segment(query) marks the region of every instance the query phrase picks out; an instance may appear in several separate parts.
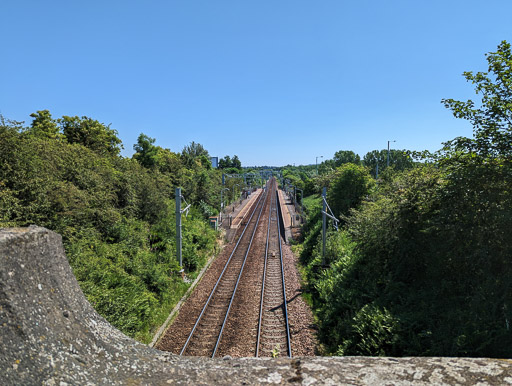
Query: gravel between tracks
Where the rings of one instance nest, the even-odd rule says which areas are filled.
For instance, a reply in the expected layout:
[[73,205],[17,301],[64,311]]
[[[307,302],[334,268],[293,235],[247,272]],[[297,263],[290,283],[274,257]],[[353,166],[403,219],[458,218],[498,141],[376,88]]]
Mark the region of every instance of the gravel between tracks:
[[292,356],[315,356],[317,344],[316,336],[317,328],[315,324],[311,309],[302,298],[301,279],[298,269],[298,257],[294,255],[289,245],[283,243],[282,246],[283,259],[285,268],[286,291],[290,332],[292,344]]

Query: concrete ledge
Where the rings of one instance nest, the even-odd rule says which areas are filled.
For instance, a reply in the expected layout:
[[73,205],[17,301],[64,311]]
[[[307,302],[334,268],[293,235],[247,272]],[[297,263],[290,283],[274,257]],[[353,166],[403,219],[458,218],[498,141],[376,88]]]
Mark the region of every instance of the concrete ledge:
[[44,228],[32,227],[24,229],[0,229],[0,371],[2,385],[115,384],[149,384],[153,385],[180,384],[362,384],[370,385],[421,384],[494,384],[499,385],[512,384],[512,361],[480,358],[379,358],[357,357],[325,357],[284,359],[230,359],[180,358],[145,346],[123,335],[96,313],[84,297],[68,264],[59,235]]

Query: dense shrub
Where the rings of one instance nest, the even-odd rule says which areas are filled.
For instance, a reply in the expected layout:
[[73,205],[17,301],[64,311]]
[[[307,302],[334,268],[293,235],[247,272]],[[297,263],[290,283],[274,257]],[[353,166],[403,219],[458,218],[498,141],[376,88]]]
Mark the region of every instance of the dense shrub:
[[[447,143],[442,150],[426,159],[429,163],[401,171],[388,169],[383,173],[375,190],[345,217],[346,223],[343,231],[329,234],[327,258],[331,265],[323,269],[320,265],[320,247],[317,224],[309,224],[306,233],[302,259],[320,328],[319,335],[326,353],[346,355],[453,356],[512,357],[512,236],[512,191],[511,102],[512,52],[508,43],[503,42],[496,53],[488,54],[489,73],[465,73],[466,79],[477,85],[477,92],[483,94],[480,105],[448,99],[443,101],[456,117],[468,119],[474,126],[474,138],[457,138]],[[336,201],[336,196],[331,194],[330,199]]]
[[348,215],[350,209],[357,207],[366,196],[368,196],[375,183],[366,168],[362,166],[350,163],[346,163],[339,167],[331,174],[328,192],[327,192],[329,199],[331,209],[336,217]]
[[[184,192],[191,203],[205,211],[213,212],[209,202],[214,202],[220,189],[220,173],[189,158],[193,169],[185,169],[179,155],[158,147],[158,159],[155,165],[146,165],[137,159],[124,158],[118,155],[120,143],[113,130],[87,117],[56,120],[46,110],[33,114],[34,123],[28,128],[0,117],[0,227],[37,225],[44,226],[61,234],[70,263],[85,294],[100,314],[126,334],[144,341],[151,339],[151,331],[165,320],[166,315],[188,287],[181,279],[180,268],[176,260],[175,235],[174,192],[175,184],[186,184],[187,188]],[[193,276],[211,254],[215,252],[216,234],[208,225],[200,211],[193,208],[183,222],[183,241],[184,269]],[[201,196],[209,201],[193,201]]]
[[500,167],[499,178],[486,167],[482,170],[475,169],[470,176],[465,168],[462,176],[431,167],[417,168],[406,173],[397,174],[347,219],[346,230],[328,233],[327,256],[330,268],[322,270],[320,266],[320,238],[307,261],[306,271],[320,325],[320,337],[327,353],[346,355],[429,355],[511,357],[512,336],[510,332],[512,267],[510,260],[512,252],[512,240],[506,230],[511,228],[512,195],[504,186],[512,183],[510,170],[504,175],[505,168]]

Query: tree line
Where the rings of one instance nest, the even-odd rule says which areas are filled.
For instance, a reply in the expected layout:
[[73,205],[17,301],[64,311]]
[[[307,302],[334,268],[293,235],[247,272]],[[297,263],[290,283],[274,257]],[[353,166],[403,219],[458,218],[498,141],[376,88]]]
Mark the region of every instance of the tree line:
[[[174,189],[179,185],[188,203],[193,204],[188,216],[183,218],[183,262],[185,271],[192,279],[210,255],[215,254],[218,234],[208,226],[207,217],[216,215],[220,208],[220,192],[222,188],[222,171],[212,168],[207,150],[200,144],[193,142],[177,152],[158,146],[154,138],[141,133],[134,147],[135,152],[132,157],[121,157],[122,144],[115,129],[89,117],[64,116],[55,120],[47,109],[31,114],[32,121],[29,125],[0,117],[0,227],[19,227],[35,224],[49,228],[61,234],[70,263],[83,291],[96,310],[112,324],[128,335],[145,342],[150,341],[154,331],[166,318],[172,308],[189,286],[183,281],[176,259],[175,236]],[[227,179],[226,186],[230,188],[234,181]]]

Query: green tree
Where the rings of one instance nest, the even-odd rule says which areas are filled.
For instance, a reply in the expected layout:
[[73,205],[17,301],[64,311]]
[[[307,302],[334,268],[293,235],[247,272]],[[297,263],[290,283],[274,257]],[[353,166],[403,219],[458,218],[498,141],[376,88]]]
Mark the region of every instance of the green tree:
[[193,167],[194,162],[202,156],[209,160],[209,154],[207,150],[200,144],[193,141],[188,145],[183,148],[181,155],[184,163],[188,168]]
[[361,202],[370,192],[374,185],[374,181],[371,177],[366,168],[362,166],[350,163],[346,163],[337,169],[331,177],[331,183],[328,192],[328,200],[332,209],[334,214],[338,217],[348,215],[350,209],[358,206]]
[[[139,160],[122,157],[109,151],[109,141],[101,142],[103,128],[96,121],[65,117],[59,122],[65,125],[71,140],[63,140],[46,135],[36,135],[20,123],[7,120],[0,115],[0,221],[0,227],[25,226],[37,224],[61,233],[70,263],[84,293],[92,304],[107,320],[125,333],[140,340],[151,340],[154,329],[161,325],[170,311],[189,286],[179,276],[175,255],[173,184],[184,181],[187,175],[185,193],[193,205],[188,217],[184,218],[184,268],[192,270],[200,267],[213,252],[216,232],[205,222],[197,208],[211,212],[210,203],[198,201],[202,198],[217,203],[220,190],[220,176],[202,165],[202,159],[195,161],[192,169],[186,169],[181,162],[180,155],[154,145],[151,138],[141,135],[138,143]],[[56,129],[50,115],[44,111],[36,114],[34,128]],[[140,159],[154,161],[154,167],[142,167]],[[85,136],[72,137],[79,132]],[[155,154],[154,160],[147,152]]]
[[231,167],[232,164],[231,159],[229,155],[226,155],[225,157],[219,160],[219,165],[218,163],[219,169],[225,169]]
[[[168,149],[164,149],[158,146],[157,148],[158,152],[158,167],[161,172],[170,178],[174,186],[178,186],[183,174],[184,166],[182,160],[179,154],[173,152]],[[211,168],[211,163],[208,159],[207,167]]]
[[380,150],[373,150],[366,153],[363,158],[362,162],[364,166],[368,167],[372,176],[376,178],[377,172],[380,174],[385,167],[386,165],[386,154],[382,154],[385,150],[378,151]]
[[360,164],[360,159],[359,155],[354,153],[353,151],[345,150],[340,150],[335,153],[333,159],[334,163],[337,168],[343,164],[348,163]]
[[200,144],[193,141],[190,144],[185,146],[182,152],[183,155],[187,155],[192,157],[195,158],[204,155],[209,158],[209,154],[207,150]]
[[[372,176],[376,177],[377,166],[378,164],[378,169],[379,175],[387,169],[387,163],[388,153],[387,148],[379,151],[375,150],[368,152],[363,158],[362,162],[364,166],[368,167]],[[389,152],[389,166],[398,171],[402,171],[413,167],[414,163],[407,150],[399,150],[391,149]]]
[[155,139],[141,133],[138,138],[137,143],[132,146],[135,151],[133,158],[137,160],[143,167],[150,168],[156,166],[158,161],[158,148],[154,145]]
[[475,153],[485,157],[501,158],[510,160],[512,156],[512,60],[511,45],[504,40],[498,47],[497,51],[487,54],[488,72],[464,72],[463,74],[467,81],[475,85],[476,94],[481,94],[481,101],[478,107],[471,99],[464,102],[451,99],[443,99],[442,103],[448,108],[452,110],[454,116],[468,120],[473,126],[474,138],[458,137],[446,143],[444,150],[453,153],[461,152],[468,153]]
[[[141,133],[138,138],[137,143],[133,147],[135,151],[133,158],[146,168],[153,168],[158,170],[169,178],[174,186],[178,186],[183,176],[183,167],[182,158],[180,155],[162,147],[154,145],[155,139]],[[211,164],[208,160],[204,161],[204,155],[200,157],[202,164],[206,165],[205,168],[211,168]]]
[[101,154],[105,154],[118,155],[122,147],[121,141],[117,135],[117,131],[91,118],[84,116],[80,118],[77,116],[72,117],[68,116],[63,116],[61,120],[60,120],[63,132],[69,143],[78,143],[92,150]]
[[510,45],[503,41],[496,52],[488,54],[489,72],[474,74],[467,72],[463,75],[475,84],[477,92],[483,96],[478,108],[473,101],[461,102],[449,98],[442,101],[457,117],[470,120],[474,128],[474,138],[460,137],[448,142],[436,156],[434,165],[424,164],[400,173],[387,173],[368,201],[364,201],[347,219],[346,229],[353,246],[339,252],[330,269],[321,275],[308,274],[308,278],[320,295],[315,299],[320,325],[319,336],[329,352],[341,355],[446,356],[512,357],[512,336],[509,325],[512,318],[512,264],[510,258],[512,254],[512,215],[511,110],[511,88],[512,82]]
[[62,135],[57,121],[53,119],[49,111],[50,110],[40,110],[35,113],[30,114],[31,117],[34,118],[32,122],[30,127],[25,130],[28,134],[42,138],[57,139],[61,139]]
[[212,168],[212,164],[210,158],[204,154],[198,157],[200,163],[202,167],[208,170],[209,170]]
[[241,169],[242,167],[241,162],[238,157],[237,155],[234,155],[232,159],[229,155],[226,155],[225,157],[219,160],[219,168],[222,169],[232,168]]
[[241,162],[238,157],[237,155],[234,155],[231,162],[231,167],[236,167],[234,168],[241,169],[242,167]]
[[337,167],[335,161],[333,160],[326,160],[319,164],[318,167],[318,171],[319,175],[327,175],[333,171]]

